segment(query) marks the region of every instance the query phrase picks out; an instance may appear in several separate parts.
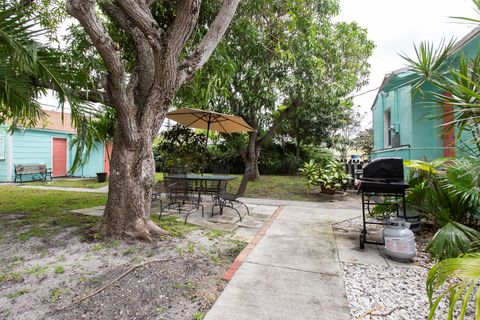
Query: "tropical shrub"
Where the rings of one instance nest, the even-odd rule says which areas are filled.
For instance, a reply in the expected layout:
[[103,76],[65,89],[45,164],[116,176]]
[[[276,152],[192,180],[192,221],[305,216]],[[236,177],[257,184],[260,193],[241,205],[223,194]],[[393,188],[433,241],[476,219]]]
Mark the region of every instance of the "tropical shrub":
[[313,160],[311,160],[304,164],[300,171],[307,179],[307,184],[309,189],[313,186],[321,186],[322,191],[329,190],[335,190],[340,188],[347,183],[349,176],[345,171],[344,165],[342,163],[335,160],[331,160],[327,161],[324,165],[317,163]]
[[411,187],[407,195],[407,200],[411,207],[415,208],[420,212],[430,215],[438,225],[439,228],[427,248],[435,259],[442,260],[448,258],[454,258],[470,250],[474,242],[480,240],[479,223],[479,198],[478,193],[480,189],[480,160],[471,158],[453,160],[445,159],[439,159],[429,163],[417,160],[405,162],[410,169],[409,183]]

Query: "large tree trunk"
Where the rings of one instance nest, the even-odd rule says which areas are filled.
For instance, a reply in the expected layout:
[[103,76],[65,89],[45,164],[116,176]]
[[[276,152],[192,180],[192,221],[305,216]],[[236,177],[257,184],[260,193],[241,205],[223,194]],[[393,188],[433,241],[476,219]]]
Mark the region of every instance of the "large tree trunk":
[[155,169],[155,164],[151,144],[151,139],[149,135],[143,135],[133,147],[128,147],[123,138],[119,129],[114,138],[111,165],[108,200],[103,217],[99,225],[99,231],[106,236],[125,236],[147,240],[150,240],[150,234],[167,234],[150,220],[150,211],[152,186],[154,181]]
[[[195,48],[184,49],[195,29],[200,12],[201,0],[186,0],[176,1],[176,16],[168,27],[159,24],[155,19],[150,7],[157,1],[138,1],[124,0],[108,1],[86,0],[67,0],[67,11],[79,21],[102,58],[107,70],[104,88],[107,94],[106,104],[116,109],[117,123],[114,136],[108,199],[104,215],[99,225],[99,231],[106,236],[126,236],[149,240],[152,234],[165,233],[149,219],[151,198],[151,190],[154,180],[155,168],[151,144],[161,125],[171,103],[182,84],[190,80],[198,69],[204,65],[221,39],[232,19],[240,0],[224,0],[215,18],[202,39]],[[127,33],[135,52],[134,70],[129,71],[121,51],[121,45],[115,43],[103,21],[103,15],[98,12],[99,5],[116,25]]]
[[[286,118],[290,113],[297,109],[300,105],[299,101],[294,101],[289,107],[278,116],[262,138],[258,138],[258,131],[249,132],[249,139],[248,146],[246,150],[242,150],[240,153],[245,163],[246,169],[245,174],[249,169],[250,175],[249,181],[256,180],[260,178],[260,174],[258,168],[258,163],[262,145],[266,143],[272,139],[276,131],[279,126]],[[253,111],[251,109],[250,116],[250,125],[258,130],[258,124],[257,119]]]
[[259,179],[260,175],[258,167],[258,162],[260,154],[261,148],[261,144],[257,142],[257,137],[258,133],[255,131],[253,132],[249,132],[249,141],[247,149],[242,151],[241,154],[245,164],[245,173],[249,172],[249,181],[253,181]]

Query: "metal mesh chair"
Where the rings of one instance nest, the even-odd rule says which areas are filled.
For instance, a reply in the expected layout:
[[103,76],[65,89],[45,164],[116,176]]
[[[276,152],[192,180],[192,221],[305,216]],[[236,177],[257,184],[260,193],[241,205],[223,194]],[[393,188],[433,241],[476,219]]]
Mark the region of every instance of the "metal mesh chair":
[[179,215],[182,215],[182,210],[186,213],[185,218],[185,222],[186,224],[189,215],[195,210],[202,209],[202,218],[204,215],[204,208],[201,202],[200,192],[194,189],[192,189],[188,180],[186,170],[182,173],[169,174],[169,176],[174,176],[174,179],[164,179],[164,187],[166,194],[166,196],[169,202],[160,212],[160,218],[162,214],[164,209],[170,209],[174,206],[177,206]]
[[161,197],[162,193],[166,193],[163,184],[156,181],[153,186],[152,191],[151,198],[151,202],[158,201],[160,206],[160,214],[162,211],[163,203],[161,199]]
[[[217,180],[213,180],[211,181],[206,181],[202,187],[202,194],[206,194],[211,196],[212,197],[212,201],[214,201],[215,196],[216,196],[222,193],[226,193],[226,189],[227,187],[228,181]],[[213,169],[213,174],[216,175],[228,175],[229,171],[230,171],[229,167],[221,166],[214,166]]]
[[242,217],[238,209],[234,207],[234,202],[245,206],[247,211],[247,215],[249,215],[249,211],[248,206],[244,203],[237,199],[244,195],[246,188],[248,182],[249,172],[246,172],[243,176],[236,194],[223,192],[214,197],[214,203],[212,207],[212,216],[215,206],[219,206],[221,216],[225,207],[230,208],[236,211],[239,217],[240,221],[242,221]]

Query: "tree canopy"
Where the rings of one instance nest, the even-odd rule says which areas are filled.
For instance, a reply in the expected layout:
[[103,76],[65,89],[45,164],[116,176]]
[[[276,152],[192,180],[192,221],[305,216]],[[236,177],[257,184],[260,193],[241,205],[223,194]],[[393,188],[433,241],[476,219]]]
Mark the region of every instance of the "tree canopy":
[[[295,123],[304,120],[310,123],[301,128],[310,128],[312,132],[326,123],[334,127],[344,112],[341,101],[352,91],[365,83],[369,66],[367,60],[373,49],[373,44],[367,38],[366,31],[354,23],[333,23],[332,19],[339,11],[338,1],[263,1],[242,3],[229,31],[210,61],[195,77],[193,82],[182,91],[177,103],[189,103],[200,107],[235,113],[244,117],[257,131],[250,134],[249,147],[242,151],[247,166],[253,166],[253,179],[258,177],[255,167],[262,144],[273,138],[282,123],[291,119],[292,123],[289,127],[298,130]],[[322,132],[323,138],[329,135],[327,129]],[[292,129],[292,137],[296,134]]]

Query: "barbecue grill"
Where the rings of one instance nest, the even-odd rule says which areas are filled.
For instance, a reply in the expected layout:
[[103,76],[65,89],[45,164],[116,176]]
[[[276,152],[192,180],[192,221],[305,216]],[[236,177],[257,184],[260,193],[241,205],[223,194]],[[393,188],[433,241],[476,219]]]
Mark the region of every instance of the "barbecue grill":
[[[396,216],[401,218],[399,201],[403,202],[402,209],[403,218],[406,219],[405,190],[410,186],[404,180],[403,160],[399,158],[390,157],[392,158],[381,158],[375,159],[366,165],[363,169],[363,173],[361,178],[359,178],[360,183],[358,191],[362,196],[363,229],[360,234],[360,248],[363,249],[365,243],[384,245],[383,241],[379,242],[367,240],[367,224],[386,225],[382,222],[372,221],[367,221],[366,215],[371,213],[371,206],[381,205],[388,206],[396,206]],[[395,198],[394,203],[385,200]],[[384,198],[383,202],[377,200]]]

